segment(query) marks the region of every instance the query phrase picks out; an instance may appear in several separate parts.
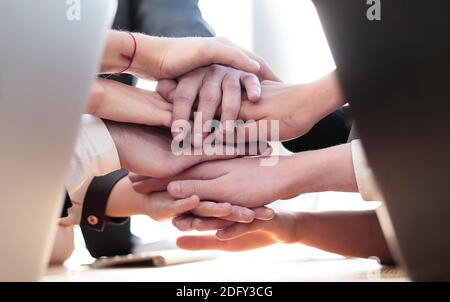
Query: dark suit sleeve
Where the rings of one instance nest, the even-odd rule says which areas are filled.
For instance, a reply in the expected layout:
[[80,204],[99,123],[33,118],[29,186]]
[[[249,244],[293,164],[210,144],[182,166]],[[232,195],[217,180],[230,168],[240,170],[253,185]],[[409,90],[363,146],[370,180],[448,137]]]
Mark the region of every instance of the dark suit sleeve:
[[198,0],[138,0],[130,2],[134,16],[132,18],[134,21],[132,25],[133,29],[151,35],[171,37],[187,37],[194,36],[209,37],[214,36],[214,32],[210,26],[204,20],[198,6]]
[[337,145],[347,143],[351,127],[351,120],[348,107],[344,107],[327,116],[320,121],[306,134],[293,140],[283,142],[283,146],[290,151],[295,153],[299,152],[315,150],[331,147]]

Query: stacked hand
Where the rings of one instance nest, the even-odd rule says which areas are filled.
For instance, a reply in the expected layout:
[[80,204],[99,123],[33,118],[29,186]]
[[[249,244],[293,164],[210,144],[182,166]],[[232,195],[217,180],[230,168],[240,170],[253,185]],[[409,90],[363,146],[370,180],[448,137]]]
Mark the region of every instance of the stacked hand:
[[[327,155],[313,152],[293,157],[281,157],[278,166],[260,166],[260,158],[237,158],[237,151],[227,155],[174,155],[171,148],[172,137],[185,136],[184,130],[172,127],[172,136],[169,129],[178,120],[200,123],[200,128],[194,128],[194,148],[203,148],[203,140],[210,130],[206,127],[210,120],[217,118],[223,123],[240,119],[250,122],[246,129],[260,129],[265,121],[279,121],[279,133],[269,133],[269,137],[256,137],[257,140],[275,139],[284,140],[304,135],[320,119],[343,103],[334,73],[312,84],[300,85],[281,84],[262,59],[220,38],[205,39],[199,38],[172,39],[151,37],[137,34],[136,56],[127,72],[143,78],[160,80],[156,92],[150,92],[105,80],[97,80],[88,108],[88,112],[108,120],[106,124],[117,148],[122,167],[132,172],[129,179],[124,179],[117,184],[110,199],[107,214],[111,216],[146,214],[158,220],[174,217],[173,223],[182,230],[213,230],[244,228],[239,223],[268,220],[273,217],[273,211],[264,207],[275,200],[288,198],[307,192],[319,191],[333,187],[346,189],[353,185],[336,181],[331,185],[323,181],[318,181],[328,166],[320,170],[316,169]],[[128,34],[111,31],[101,69],[104,73],[121,71],[126,63],[118,53],[133,53],[132,44]],[[228,124],[220,130],[225,136],[235,132],[234,123]],[[202,116],[191,121],[193,111],[201,112]],[[349,155],[347,149],[336,154]],[[246,131],[245,141],[252,137]],[[274,226],[275,220],[266,225]],[[248,227],[261,224],[256,222]]]
[[[260,98],[260,89],[259,77],[263,79],[277,79],[262,59],[234,45],[227,40],[218,38],[206,39],[195,38],[179,39],[156,38],[138,34],[133,34],[137,41],[136,56],[127,72],[140,77],[150,79],[166,79],[157,88],[164,96],[164,89],[168,90],[173,83],[171,79],[178,81],[177,93],[172,93],[173,99],[165,99],[157,93],[135,88],[109,80],[101,79],[96,80],[86,112],[104,119],[107,127],[116,146],[122,167],[139,174],[158,178],[175,176],[189,168],[205,161],[233,158],[237,157],[237,149],[226,145],[227,155],[173,155],[171,147],[170,127],[174,117],[189,120],[193,104],[200,93],[200,100],[196,106],[207,112],[211,110],[211,119],[222,101],[222,88],[224,96],[224,113],[229,108],[229,119],[236,119],[240,107],[241,95],[241,84],[254,102]],[[157,220],[167,219],[184,213],[201,217],[212,217],[235,222],[250,222],[256,219],[271,219],[273,211],[263,208],[250,209],[227,203],[217,203],[192,195],[186,198],[176,199],[163,190],[141,194],[132,190],[131,182],[127,179],[123,179],[115,186],[108,202],[107,216],[125,216],[139,214],[145,214]],[[127,63],[123,56],[134,52],[129,34],[114,31],[109,34],[108,43],[101,66],[101,73],[112,73],[122,70]],[[82,204],[75,203],[71,210],[81,212]],[[192,105],[186,104],[179,101],[189,101]],[[215,63],[223,65],[209,65]]]

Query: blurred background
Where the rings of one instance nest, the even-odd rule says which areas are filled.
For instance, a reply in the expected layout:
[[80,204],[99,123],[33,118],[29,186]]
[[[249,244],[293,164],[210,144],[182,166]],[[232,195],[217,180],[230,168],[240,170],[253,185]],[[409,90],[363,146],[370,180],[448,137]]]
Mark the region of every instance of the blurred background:
[[[251,50],[265,58],[276,73],[286,83],[303,83],[315,80],[333,70],[335,66],[319,20],[313,4],[308,0],[200,0],[200,7],[205,20],[214,28],[217,36],[224,36],[243,47]],[[316,194],[306,194],[288,201],[275,202],[272,206],[276,208],[282,208],[299,211],[330,210],[356,210],[374,208],[378,204],[365,202],[356,194],[328,192]],[[154,222],[149,217],[132,217],[132,232],[142,238],[144,242],[152,242],[167,239],[172,240],[180,234],[169,222],[163,223]],[[155,83],[140,81],[137,86],[148,89],[154,89]],[[76,245],[84,245],[80,232],[77,230]],[[289,152],[284,149],[279,152],[285,154]]]

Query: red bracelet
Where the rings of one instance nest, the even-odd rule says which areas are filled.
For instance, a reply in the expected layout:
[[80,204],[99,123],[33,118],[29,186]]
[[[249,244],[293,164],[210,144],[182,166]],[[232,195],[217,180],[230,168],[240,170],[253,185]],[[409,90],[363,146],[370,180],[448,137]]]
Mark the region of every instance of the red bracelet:
[[133,63],[134,59],[136,55],[137,47],[137,41],[135,37],[131,32],[127,32],[132,38],[134,44],[134,48],[133,52],[131,56],[121,53],[121,57],[127,60],[128,62],[128,64],[126,68],[116,74],[120,74],[125,72],[128,70],[129,70]]

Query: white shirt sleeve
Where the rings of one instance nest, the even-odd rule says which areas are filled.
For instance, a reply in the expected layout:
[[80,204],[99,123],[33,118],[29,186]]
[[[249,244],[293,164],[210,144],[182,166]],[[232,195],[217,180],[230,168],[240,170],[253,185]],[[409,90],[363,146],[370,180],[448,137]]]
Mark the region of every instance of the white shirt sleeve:
[[358,189],[362,197],[366,201],[383,201],[384,199],[371,169],[367,161],[362,144],[360,140],[353,140],[351,144],[352,144],[352,158]]
[[86,114],[81,117],[81,124],[77,141],[73,156],[71,162],[69,177],[66,183],[66,188],[71,200],[80,202],[84,199],[88,186],[94,177],[104,175],[114,171],[120,169],[120,160],[114,142],[105,125],[101,119],[91,115]]

